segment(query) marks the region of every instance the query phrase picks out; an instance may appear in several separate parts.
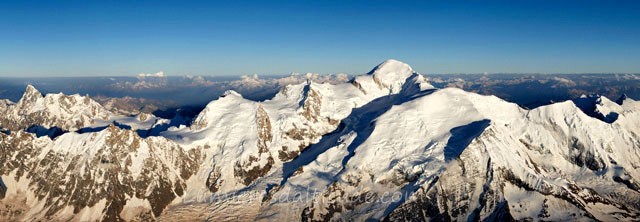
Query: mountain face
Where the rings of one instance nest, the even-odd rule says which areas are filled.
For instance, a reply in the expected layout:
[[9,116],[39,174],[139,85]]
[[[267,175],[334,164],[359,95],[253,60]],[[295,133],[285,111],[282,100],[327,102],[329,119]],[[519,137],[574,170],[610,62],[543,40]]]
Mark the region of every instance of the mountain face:
[[[152,131],[167,121],[153,116],[124,117],[113,114],[87,97],[56,94],[43,96],[32,87],[28,87],[20,102],[0,101],[0,110],[8,114],[0,119],[1,127],[11,132],[0,133],[0,218],[7,220],[138,221],[143,220],[281,220],[290,221],[409,220],[413,221],[486,220],[633,220],[640,217],[640,169],[640,103],[624,97],[615,103],[604,97],[593,95],[527,110],[493,96],[484,96],[453,88],[436,89],[407,64],[389,59],[370,71],[342,84],[308,82],[286,86],[272,99],[261,102],[250,101],[232,90],[209,103],[189,126],[181,125],[151,134],[141,134],[139,129]],[[54,138],[38,137],[27,130],[32,124],[69,131]],[[96,130],[77,130],[114,121],[118,123]]]
[[134,131],[122,130],[112,125],[98,133],[81,134],[67,133],[52,141],[46,137],[36,138],[31,134],[20,132],[7,136],[3,134],[0,146],[3,155],[0,160],[4,164],[2,175],[7,188],[2,205],[6,208],[2,213],[10,218],[19,218],[23,220],[53,219],[58,220],[76,219],[81,220],[146,220],[159,215],[165,207],[177,197],[182,195],[186,187],[186,180],[190,178],[201,160],[197,150],[187,150],[162,138],[156,137],[142,140]]

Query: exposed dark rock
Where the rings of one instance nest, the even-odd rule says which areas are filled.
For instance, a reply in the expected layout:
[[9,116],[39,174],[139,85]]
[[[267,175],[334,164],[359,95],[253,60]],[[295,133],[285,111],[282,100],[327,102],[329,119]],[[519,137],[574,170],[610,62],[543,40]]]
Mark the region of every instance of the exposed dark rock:
[[[267,162],[264,166],[260,167],[261,166],[257,166],[250,168],[250,166],[255,162],[259,162],[258,158],[254,156],[250,156],[248,161],[242,164],[238,161],[234,166],[234,173],[235,177],[239,179],[241,183],[245,185],[249,185],[258,178],[263,176],[267,174],[271,169],[274,163],[274,158],[269,155],[267,158]],[[244,170],[248,168],[250,170]]]
[[[72,206],[75,214],[87,207],[92,207],[102,200],[106,200],[106,206],[103,210],[103,221],[122,221],[120,214],[128,200],[127,196],[148,200],[151,206],[150,213],[142,211],[136,218],[147,218],[160,215],[166,206],[178,195],[183,195],[186,185],[184,181],[192,176],[198,169],[200,158],[200,151],[196,149],[187,151],[176,145],[169,143],[157,144],[153,141],[140,138],[134,131],[122,130],[112,125],[103,132],[108,134],[102,147],[94,147],[96,155],[88,157],[70,153],[50,151],[43,154],[41,159],[32,157],[38,157],[43,149],[32,146],[33,134],[19,132],[11,135],[1,135],[0,146],[0,163],[5,164],[0,170],[1,174],[6,175],[11,171],[15,170],[15,180],[19,180],[24,174],[30,181],[29,190],[34,193],[37,199],[44,202],[45,218],[54,219],[55,215],[67,206]],[[135,178],[131,173],[132,162],[131,155],[135,155],[142,143],[146,143],[153,155],[145,159],[140,174]],[[171,169],[175,169],[179,173],[175,175]],[[164,156],[165,160],[161,160],[160,156]]]

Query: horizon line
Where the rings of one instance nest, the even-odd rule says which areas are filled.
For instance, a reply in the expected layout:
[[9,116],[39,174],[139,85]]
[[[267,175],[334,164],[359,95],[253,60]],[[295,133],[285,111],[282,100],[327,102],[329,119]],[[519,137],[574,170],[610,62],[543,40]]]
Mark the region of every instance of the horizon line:
[[[106,78],[119,77],[142,78],[155,78],[178,77],[234,77],[253,76],[280,77],[293,76],[297,75],[316,74],[326,76],[344,74],[348,76],[352,76],[367,75],[367,73],[356,74],[340,73],[329,73],[327,74],[311,72],[301,73],[292,72],[287,74],[231,74],[215,75],[211,74],[207,75],[175,74],[168,74],[161,76],[149,76],[129,75],[71,75],[49,76],[40,75],[28,76],[8,76],[0,75],[0,78],[22,79],[37,78]],[[640,75],[640,72],[578,72],[574,73],[566,72],[552,72],[548,73],[542,72],[486,72],[454,73],[428,73],[428,74],[417,72],[416,73],[427,76],[432,75]]]

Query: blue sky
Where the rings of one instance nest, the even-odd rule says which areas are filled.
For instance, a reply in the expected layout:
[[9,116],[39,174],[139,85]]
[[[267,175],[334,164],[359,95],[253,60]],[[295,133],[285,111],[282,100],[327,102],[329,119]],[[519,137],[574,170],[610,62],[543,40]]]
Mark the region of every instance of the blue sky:
[[355,74],[363,73],[389,57],[407,62],[420,73],[457,73],[508,72],[531,73],[640,72],[640,1],[347,1],[172,1],[0,1],[0,76],[95,76],[130,75],[162,71],[170,75],[211,75],[284,74],[292,72],[345,73]]

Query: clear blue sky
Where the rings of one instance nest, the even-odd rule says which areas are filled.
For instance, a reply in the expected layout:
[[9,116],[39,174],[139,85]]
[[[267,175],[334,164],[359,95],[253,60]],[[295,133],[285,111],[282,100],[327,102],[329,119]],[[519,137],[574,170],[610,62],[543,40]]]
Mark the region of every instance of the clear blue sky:
[[406,61],[421,73],[539,72],[553,73],[600,72],[640,72],[640,1],[476,1],[472,2],[454,1],[261,1],[250,2],[222,1],[135,1],[66,1],[0,1],[0,76],[80,76],[131,75],[161,71],[171,75],[209,75],[284,74],[292,72],[345,73],[356,74],[365,72],[388,57]]

